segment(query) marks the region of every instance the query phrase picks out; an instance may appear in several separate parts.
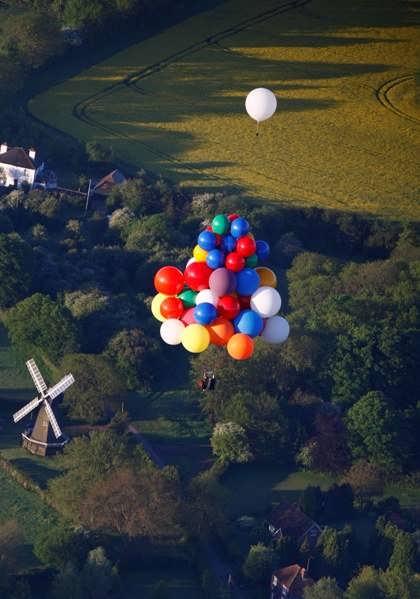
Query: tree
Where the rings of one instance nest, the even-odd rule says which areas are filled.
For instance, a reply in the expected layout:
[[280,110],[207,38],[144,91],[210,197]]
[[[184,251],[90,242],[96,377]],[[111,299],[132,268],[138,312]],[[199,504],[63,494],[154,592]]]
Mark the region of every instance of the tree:
[[342,578],[347,578],[351,576],[354,568],[356,555],[355,544],[351,530],[347,527],[339,531],[332,528],[326,528],[319,540],[322,550],[322,558],[324,563],[324,567],[327,573],[331,573]]
[[370,566],[364,566],[357,575],[350,580],[345,595],[345,599],[386,599],[386,596],[383,590],[379,572]]
[[34,545],[34,552],[41,562],[48,566],[61,570],[69,563],[73,565],[77,568],[81,567],[85,560],[89,549],[89,544],[86,537],[82,532],[73,530],[67,524],[61,523],[58,526],[45,528],[36,538]]
[[53,15],[31,12],[20,14],[8,19],[7,29],[6,46],[11,57],[15,57],[24,65],[32,68],[36,68],[40,66],[50,58],[59,54],[63,50],[63,45],[58,23],[55,19]]
[[261,393],[245,391],[233,394],[221,411],[223,420],[234,422],[245,429],[250,445],[250,450],[256,460],[280,460],[284,463],[288,461],[294,448],[291,444],[291,432],[289,428],[289,422],[282,411],[276,398],[263,392]]
[[128,330],[126,329],[118,332],[110,341],[106,350],[106,354],[115,364],[123,377],[129,389],[145,389],[149,388],[155,377],[156,365],[161,352],[157,341],[148,337],[146,333],[140,329],[137,328]]
[[103,162],[111,160],[112,156],[112,148],[108,147],[104,147],[100,142],[90,141],[86,143],[86,152],[88,157],[90,161],[95,162]]
[[52,599],[90,599],[86,591],[83,587],[83,581],[80,572],[73,564],[69,563],[53,578],[51,593]]
[[248,554],[243,565],[243,571],[246,577],[255,582],[263,581],[268,579],[272,571],[274,554],[272,549],[260,543],[259,543],[250,547]]
[[185,515],[186,525],[193,536],[200,539],[207,538],[213,533],[219,534],[221,537],[226,528],[227,524],[226,508],[227,498],[226,490],[217,479],[210,471],[205,471],[192,479],[188,485],[185,509]]
[[382,494],[384,487],[384,479],[381,471],[376,465],[364,460],[359,460],[351,466],[345,475],[343,481],[349,484],[352,488],[355,496],[359,498],[361,506],[365,500]]
[[285,535],[275,541],[275,559],[277,567],[283,567],[288,566],[299,561],[299,551],[295,540],[289,536]]
[[332,414],[318,413],[315,418],[314,423],[315,434],[309,440],[301,451],[299,455],[299,459],[310,468],[324,472],[329,472],[335,474],[343,472],[349,463],[349,454],[347,444],[345,428],[340,417],[336,414]]
[[316,520],[320,515],[323,510],[323,506],[324,500],[323,494],[319,486],[309,486],[304,489],[300,496],[299,504],[303,512],[312,518]]
[[112,593],[118,581],[118,572],[107,557],[103,547],[98,547],[89,552],[86,562],[81,573],[83,582],[83,586],[88,595],[92,599],[102,599],[116,595]]
[[61,365],[62,372],[72,372],[78,383],[67,391],[63,405],[67,407],[70,418],[81,419],[90,423],[95,423],[105,418],[110,409],[111,403],[123,393],[124,387],[110,360],[102,356],[86,354],[73,354],[65,357]]
[[335,579],[333,578],[321,578],[312,586],[305,588],[304,595],[304,599],[343,599],[343,594]]
[[330,521],[343,520],[350,520],[353,515],[353,505],[354,497],[352,487],[348,484],[345,483],[340,485],[334,484],[324,493],[324,518]]
[[403,458],[400,453],[399,417],[396,411],[390,406],[389,402],[381,392],[372,391],[368,393],[352,406],[346,415],[346,422],[349,433],[349,442],[354,458],[365,458],[389,470],[401,467]]
[[420,580],[418,575],[414,575],[405,569],[401,570],[397,568],[389,568],[381,574],[381,582],[385,591],[386,599],[420,599]]
[[246,433],[243,427],[233,422],[217,423],[211,436],[211,444],[214,454],[220,459],[225,462],[240,463],[246,463],[252,459],[252,455]]
[[75,352],[78,348],[78,328],[69,311],[61,304],[52,300],[49,296],[36,293],[17,304],[7,312],[5,320],[12,342],[26,351],[36,349],[42,350],[48,358],[55,362],[68,352]]
[[80,521],[80,508],[88,491],[100,480],[122,468],[130,466],[142,467],[149,462],[139,445],[129,445],[127,438],[111,431],[93,431],[86,437],[78,437],[65,447],[62,462],[66,473],[50,481],[49,487],[54,503],[66,518]]
[[0,234],[0,308],[10,307],[27,295],[30,289],[32,284],[34,263],[32,251],[29,245],[16,235],[12,235]]
[[138,536],[146,536],[152,538],[169,538],[179,535],[180,529],[180,505],[178,493],[178,482],[165,476],[165,471],[160,471],[151,466],[136,472],[132,469],[122,469],[97,482],[88,492],[81,507],[81,519],[91,528],[113,531],[133,537]]
[[416,569],[418,559],[417,546],[412,535],[403,531],[399,531],[394,540],[394,546],[389,563],[389,568],[401,571],[414,572]]

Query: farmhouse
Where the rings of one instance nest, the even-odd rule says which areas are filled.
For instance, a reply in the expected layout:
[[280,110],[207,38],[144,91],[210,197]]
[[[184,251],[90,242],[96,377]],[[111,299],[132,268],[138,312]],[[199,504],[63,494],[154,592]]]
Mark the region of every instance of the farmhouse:
[[303,599],[305,588],[313,585],[314,581],[309,577],[307,575],[306,569],[296,564],[294,564],[277,570],[272,574],[271,583],[271,590],[270,599]]
[[269,531],[274,538],[281,538],[284,536],[291,536],[298,544],[302,543],[307,538],[312,547],[315,544],[322,531],[321,527],[302,511],[297,504],[292,504],[286,501],[281,501],[274,509],[271,513],[268,519]]
[[11,149],[5,141],[0,146],[0,186],[12,186],[19,189],[26,184],[31,188],[38,187],[46,189],[54,189],[57,185],[57,180],[55,174],[51,171],[46,169],[45,164],[37,155],[36,150],[32,148],[27,150],[21,147],[12,147]]

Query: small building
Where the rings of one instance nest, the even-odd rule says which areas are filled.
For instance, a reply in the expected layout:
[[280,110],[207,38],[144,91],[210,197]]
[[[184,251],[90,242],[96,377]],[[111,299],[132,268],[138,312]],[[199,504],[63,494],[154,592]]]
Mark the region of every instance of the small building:
[[269,531],[273,538],[282,538],[284,535],[293,538],[299,545],[307,538],[311,546],[315,545],[318,538],[322,531],[321,527],[302,511],[296,503],[292,504],[286,501],[282,501],[272,511],[268,519]]
[[98,196],[106,197],[116,185],[119,185],[125,182],[127,179],[126,177],[120,170],[116,169],[104,177],[97,183],[93,186],[93,194],[100,195]]
[[306,569],[296,564],[294,564],[277,570],[272,574],[271,581],[271,590],[270,599],[303,599],[305,589],[315,583],[307,574]]
[[28,150],[21,147],[9,147],[7,143],[3,142],[0,146],[0,186],[7,187],[14,187],[19,189],[26,185],[31,189],[38,187],[45,189],[52,189],[57,187],[57,179],[54,173],[50,170],[46,170],[44,161],[39,158],[35,149],[32,148]]

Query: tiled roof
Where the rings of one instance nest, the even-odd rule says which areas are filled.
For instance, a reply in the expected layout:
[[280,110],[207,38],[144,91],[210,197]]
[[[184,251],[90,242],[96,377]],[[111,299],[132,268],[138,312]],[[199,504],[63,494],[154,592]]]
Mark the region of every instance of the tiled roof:
[[299,540],[309,528],[316,524],[312,519],[303,512],[301,510],[298,505],[283,501],[276,506],[271,513],[268,519],[269,524],[273,526],[276,530],[281,529],[283,535],[290,536]]
[[304,574],[306,574],[306,570],[297,564],[294,564],[274,571],[272,577],[272,589],[278,589],[281,594],[281,589],[284,585],[287,589],[290,596],[298,598],[303,597],[305,588],[314,584],[314,580]]
[[125,175],[120,171],[116,169],[104,177],[96,184],[94,188],[94,192],[98,194],[107,195],[111,190],[114,186],[122,183],[126,181]]
[[37,170],[34,162],[29,156],[25,149],[20,147],[15,147],[17,148],[12,148],[5,152],[0,155],[0,163],[8,164],[14,166],[20,167],[33,170]]

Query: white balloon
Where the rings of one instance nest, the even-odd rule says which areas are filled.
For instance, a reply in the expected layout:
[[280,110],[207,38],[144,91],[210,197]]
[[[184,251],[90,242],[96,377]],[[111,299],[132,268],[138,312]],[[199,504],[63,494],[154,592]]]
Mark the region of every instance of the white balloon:
[[283,343],[288,338],[290,331],[290,327],[288,321],[282,317],[278,315],[271,317],[267,319],[263,330],[261,334],[262,338],[269,343],[276,344]]
[[177,345],[181,343],[182,333],[185,327],[184,323],[180,320],[176,319],[168,319],[161,324],[160,331],[160,335],[164,342],[170,345]]
[[275,113],[277,106],[277,99],[273,92],[265,88],[256,88],[249,93],[246,99],[245,105],[248,115],[259,123],[271,117]]
[[186,268],[191,264],[196,262],[196,259],[193,257],[189,259],[186,265]]
[[198,293],[195,299],[196,306],[202,303],[210,303],[214,306],[217,307],[218,301],[218,297],[209,289],[204,289]]
[[281,297],[277,290],[268,286],[261,286],[251,295],[250,305],[251,309],[258,313],[263,318],[269,318],[275,315],[280,310],[281,304]]

